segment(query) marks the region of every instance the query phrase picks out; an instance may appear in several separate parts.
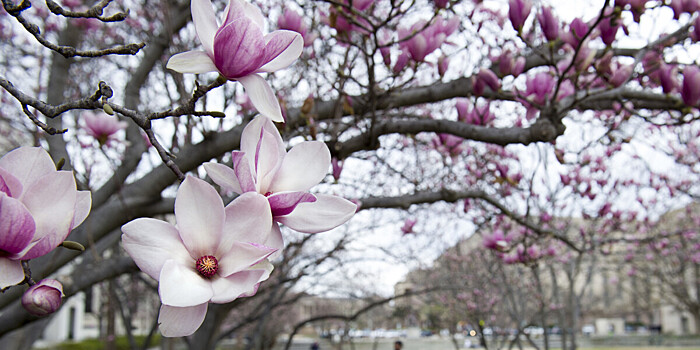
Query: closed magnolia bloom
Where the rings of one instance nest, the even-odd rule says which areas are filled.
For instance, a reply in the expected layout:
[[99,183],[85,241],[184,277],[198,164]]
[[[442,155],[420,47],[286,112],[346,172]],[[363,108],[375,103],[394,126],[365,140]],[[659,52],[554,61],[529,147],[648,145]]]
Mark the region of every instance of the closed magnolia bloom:
[[64,294],[62,284],[56,280],[52,279],[44,279],[27,290],[23,295],[21,301],[23,307],[32,315],[42,317],[54,313],[60,308]]

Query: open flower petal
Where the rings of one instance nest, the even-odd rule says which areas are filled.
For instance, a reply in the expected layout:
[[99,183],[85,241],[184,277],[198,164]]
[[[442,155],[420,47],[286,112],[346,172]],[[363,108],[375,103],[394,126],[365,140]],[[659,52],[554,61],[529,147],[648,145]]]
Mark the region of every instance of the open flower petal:
[[265,36],[264,65],[258,70],[265,72],[272,72],[286,68],[296,61],[302,53],[304,42],[303,38],[299,33],[288,30],[277,30]]
[[219,252],[229,252],[234,242],[244,242],[262,244],[268,239],[272,223],[272,216],[268,200],[263,196],[254,192],[247,192],[238,197],[226,206],[225,211],[226,215],[221,242],[219,246]]
[[0,191],[8,195],[9,196],[17,198],[22,194],[23,186],[20,180],[6,170],[0,167]]
[[281,255],[282,250],[284,247],[284,242],[280,227],[276,222],[273,222],[272,228],[267,240],[262,245],[272,248],[277,250],[267,258],[269,259],[275,259]]
[[192,259],[186,249],[180,238],[178,231],[172,224],[164,221],[148,218],[139,218],[128,223],[122,226],[122,240],[123,246],[126,251],[133,259],[140,270],[141,270],[158,281],[162,268],[166,261],[173,260],[183,265]]
[[182,73],[191,73],[196,74],[212,72],[217,72],[218,70],[216,66],[210,57],[205,51],[188,51],[174,55],[167,61],[166,68]]
[[21,180],[25,187],[29,186],[43,176],[56,171],[56,167],[48,153],[43,149],[39,147],[20,147],[8,153],[0,159],[0,168],[3,168],[17,178]]
[[[245,127],[241,135],[240,150],[245,153],[247,158],[252,162],[254,169],[257,168],[256,164],[259,157],[259,145],[261,137],[271,137],[278,150],[276,155],[281,163],[281,160],[285,151],[284,143],[279,132],[275,132],[276,126],[269,118],[262,116],[257,116],[250,122]],[[267,130],[264,134],[263,130]]]
[[191,0],[191,12],[193,21],[197,35],[207,54],[211,57],[213,57],[213,47],[214,37],[218,28],[216,17],[211,0]]
[[275,122],[285,122],[281,112],[281,108],[277,99],[269,84],[259,74],[252,74],[235,79],[242,83],[255,108],[263,115]]
[[238,193],[243,193],[236,173],[232,168],[227,166],[223,164],[211,162],[208,162],[203,164],[208,176],[218,185],[224,190],[233,192]]
[[219,278],[212,283],[212,287],[214,291],[214,296],[210,301],[214,303],[227,303],[234,300],[243,294],[251,290],[260,281],[260,277],[266,272],[263,270],[247,270],[245,271],[237,272],[225,278]]
[[286,191],[307,191],[312,187],[319,183],[328,173],[331,162],[331,156],[327,146],[323,142],[317,141],[311,141],[307,142],[303,142],[293,147],[286,155],[274,179],[271,184],[269,191],[273,192]]
[[330,195],[316,194],[317,201],[312,203],[302,203],[296,206],[295,210],[288,215],[274,218],[279,222],[297,231],[308,233],[316,233],[326,231],[336,227],[344,223],[353,216],[357,208],[355,204],[345,199]]
[[11,254],[17,254],[26,248],[32,240],[36,229],[34,221],[31,214],[27,208],[18,200],[8,196],[4,193],[0,192],[0,254],[3,252]]
[[255,295],[261,282],[267,280],[274,269],[274,267],[268,260],[264,260],[249,269],[249,271],[258,270],[263,272],[259,278],[257,283],[250,290],[239,296],[240,297],[249,297]]
[[0,271],[3,271],[0,274],[0,289],[15,285],[23,281],[25,277],[23,269],[19,260],[12,260],[5,258],[0,258]]
[[64,171],[58,171],[43,176],[26,189],[21,198],[28,210],[32,213],[36,226],[36,231],[32,241],[33,245],[29,251],[24,254],[23,259],[32,259],[46,254],[63,242],[69,234],[75,213],[77,194],[75,182],[72,172]]
[[74,217],[71,226],[71,230],[79,225],[86,219],[90,212],[92,203],[90,191],[77,191],[76,198],[76,203]]
[[276,251],[275,249],[256,244],[235,242],[229,251],[219,259],[219,275],[224,278],[228,277],[232,274],[242,271],[256,264]]
[[225,218],[223,202],[215,189],[205,181],[188,175],[178,189],[175,205],[175,213],[178,230],[186,248],[194,259],[207,255],[213,254],[216,250],[219,243]]
[[219,29],[214,39],[214,54],[213,59],[214,63],[220,72],[228,79],[237,79],[255,72],[263,64],[264,53],[263,49],[265,45],[264,38],[260,27],[245,17],[239,17]]
[[158,321],[160,330],[164,337],[182,337],[192,335],[201,325],[205,318],[208,307],[208,303],[188,307],[176,307],[165,305],[161,305]]
[[211,282],[205,279],[192,268],[185,267],[173,260],[169,260],[164,263],[159,279],[159,293],[162,303],[170,306],[183,307],[193,306],[208,302],[213,295]]
[[300,203],[311,202],[315,202],[317,197],[307,192],[283,192],[281,193],[276,193],[268,197],[272,214],[275,217],[286,215],[292,212]]

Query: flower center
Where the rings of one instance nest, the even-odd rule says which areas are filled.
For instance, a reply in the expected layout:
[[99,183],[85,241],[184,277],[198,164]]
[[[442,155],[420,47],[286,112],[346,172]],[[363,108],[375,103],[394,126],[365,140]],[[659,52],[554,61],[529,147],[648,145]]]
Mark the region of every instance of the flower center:
[[218,260],[214,256],[208,255],[207,256],[203,256],[199,258],[196,262],[196,269],[203,277],[208,278],[212,277],[218,270]]

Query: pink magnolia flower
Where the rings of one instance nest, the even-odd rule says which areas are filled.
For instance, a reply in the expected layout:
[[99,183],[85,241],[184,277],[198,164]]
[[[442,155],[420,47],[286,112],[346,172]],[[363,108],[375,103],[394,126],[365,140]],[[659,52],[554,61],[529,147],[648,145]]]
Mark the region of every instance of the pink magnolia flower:
[[42,256],[50,252],[66,239],[71,230],[80,224],[89,215],[91,204],[91,196],[89,191],[78,191],[71,171],[57,171],[55,165],[46,151],[38,147],[21,147],[8,153],[0,159],[0,272],[0,289],[22,282],[25,278],[21,260],[28,260]]
[[494,92],[496,92],[501,88],[500,81],[493,71],[489,69],[485,68],[481,68],[474,81],[473,86],[473,93],[477,96],[483,95],[484,91],[487,86]]
[[537,16],[538,21],[545,37],[549,41],[553,41],[558,38],[559,30],[559,23],[556,17],[553,15],[551,7],[542,7],[541,12]]
[[52,279],[45,279],[26,290],[21,299],[22,306],[32,315],[41,317],[51,314],[57,311],[60,307],[64,296],[62,284],[56,280]]
[[693,107],[697,105],[700,100],[700,69],[696,66],[688,66],[684,68],[683,77],[683,82],[681,94],[683,100],[686,105]]
[[413,228],[417,222],[417,220],[415,219],[410,219],[410,218],[405,220],[404,224],[401,228],[401,230],[404,235],[409,234],[414,232],[413,229]]
[[441,17],[437,17],[434,22],[426,27],[426,20],[421,20],[415,23],[409,28],[399,28],[398,31],[400,46],[404,52],[408,53],[413,61],[420,62],[424,61],[425,57],[443,45],[448,37],[458,28],[460,22],[458,17],[454,17],[448,20]]
[[509,241],[501,230],[495,230],[492,234],[488,235],[484,235],[483,240],[483,244],[486,248],[499,251],[505,251],[508,247]]
[[88,111],[81,114],[81,116],[84,123],[84,130],[98,141],[100,145],[108,145],[117,140],[116,137],[116,133],[121,130],[126,129],[129,124],[125,121],[119,121],[116,116],[111,116],[105,113],[96,114]]
[[283,13],[278,19],[277,25],[279,29],[288,30],[294,31],[299,33],[302,37],[304,42],[304,48],[312,45],[314,40],[317,38],[317,35],[308,32],[308,26],[304,22],[302,16],[297,12],[288,8],[286,8]]
[[300,232],[315,233],[329,230],[338,226],[350,219],[355,213],[356,205],[345,199],[336,196],[321,194],[312,194],[307,191],[322,180],[328,172],[331,162],[331,155],[325,143],[318,141],[306,141],[296,145],[286,152],[283,141],[275,125],[266,117],[258,116],[244,128],[241,138],[241,150],[232,152],[233,168],[222,164],[209,162],[203,165],[211,179],[224,189],[238,193],[256,192],[265,195],[268,199],[274,220]]
[[299,33],[287,30],[278,30],[263,36],[264,18],[259,9],[243,0],[230,0],[224,14],[223,22],[219,27],[210,0],[192,0],[191,7],[193,20],[197,34],[205,51],[196,50],[177,54],[171,57],[167,64],[167,68],[183,73],[193,73],[218,72],[228,79],[241,82],[255,107],[261,113],[278,122],[284,122],[277,98],[268,83],[257,72],[273,72],[288,67],[301,55],[304,43],[302,37]]
[[509,18],[514,29],[519,32],[521,31],[524,24],[531,11],[532,3],[528,0],[509,0]]
[[266,258],[281,247],[271,234],[272,220],[268,203],[264,197],[255,193],[247,193],[238,197],[225,207],[215,188],[203,180],[188,176],[178,189],[174,208],[176,224],[150,218],[139,218],[122,226],[122,246],[143,272],[159,281],[159,294],[162,304],[158,321],[162,335],[169,337],[187,336],[195,332],[204,320],[209,303],[228,303],[238,298],[255,295],[259,284],[268,278],[273,268]]

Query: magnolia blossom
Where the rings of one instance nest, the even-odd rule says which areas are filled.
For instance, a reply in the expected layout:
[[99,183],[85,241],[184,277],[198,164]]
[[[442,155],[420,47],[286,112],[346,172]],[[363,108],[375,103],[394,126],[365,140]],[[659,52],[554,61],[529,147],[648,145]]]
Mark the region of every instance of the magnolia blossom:
[[25,278],[21,260],[28,260],[42,256],[50,252],[64,241],[72,229],[79,225],[89,215],[91,204],[91,196],[89,191],[78,191],[71,171],[57,171],[51,158],[46,151],[38,147],[21,147],[8,153],[0,159],[0,272],[0,289],[22,282]]
[[258,285],[269,277],[273,266],[265,259],[281,246],[271,236],[272,220],[268,203],[264,197],[255,193],[247,193],[240,196],[225,207],[216,190],[205,181],[188,176],[178,189],[174,208],[176,225],[164,221],[148,218],[139,218],[122,226],[122,240],[124,248],[142,271],[159,281],[159,294],[162,304],[158,321],[162,335],[169,337],[186,336],[195,332],[204,320],[209,303],[228,303],[240,297],[253,296],[257,291]]
[[302,35],[304,42],[304,48],[312,45],[314,40],[317,38],[317,35],[308,32],[308,26],[304,22],[302,16],[297,12],[288,8],[286,8],[283,13],[278,19],[277,25],[279,29],[289,30],[297,32]]
[[267,196],[274,220],[300,232],[315,233],[329,230],[342,224],[355,214],[356,205],[345,199],[331,195],[317,194],[313,195],[307,191],[322,180],[328,172],[331,162],[330,152],[325,144],[319,141],[306,141],[296,145],[287,153],[277,127],[267,118],[259,115],[244,128],[241,138],[241,150],[232,152],[233,168],[222,164],[209,162],[203,165],[211,179],[224,189],[238,193],[256,192]]
[[21,299],[22,306],[32,315],[42,317],[54,313],[59,309],[64,296],[62,284],[56,280],[52,279],[44,279],[27,290],[23,295]]
[[447,20],[442,17],[437,17],[434,22],[426,27],[427,21],[421,20],[415,23],[409,28],[399,28],[398,33],[400,45],[403,51],[409,55],[411,59],[417,62],[424,61],[426,56],[441,47],[446,40],[459,26],[460,22],[459,18],[455,17]]
[[286,30],[278,30],[263,36],[264,17],[258,8],[242,0],[230,0],[224,14],[222,24],[218,25],[211,2],[207,0],[192,0],[191,7],[193,20],[197,34],[205,51],[189,51],[172,56],[167,64],[167,68],[183,73],[193,73],[218,72],[228,79],[241,82],[255,107],[260,113],[269,117],[278,122],[284,122],[277,98],[268,83],[257,72],[273,72],[288,67],[301,55],[304,43],[302,36],[297,32]]
[[108,145],[116,140],[116,133],[121,130],[126,129],[129,124],[125,121],[119,121],[116,116],[111,116],[105,113],[97,114],[87,111],[82,113],[81,117],[84,122],[84,130],[98,141],[100,145]]

